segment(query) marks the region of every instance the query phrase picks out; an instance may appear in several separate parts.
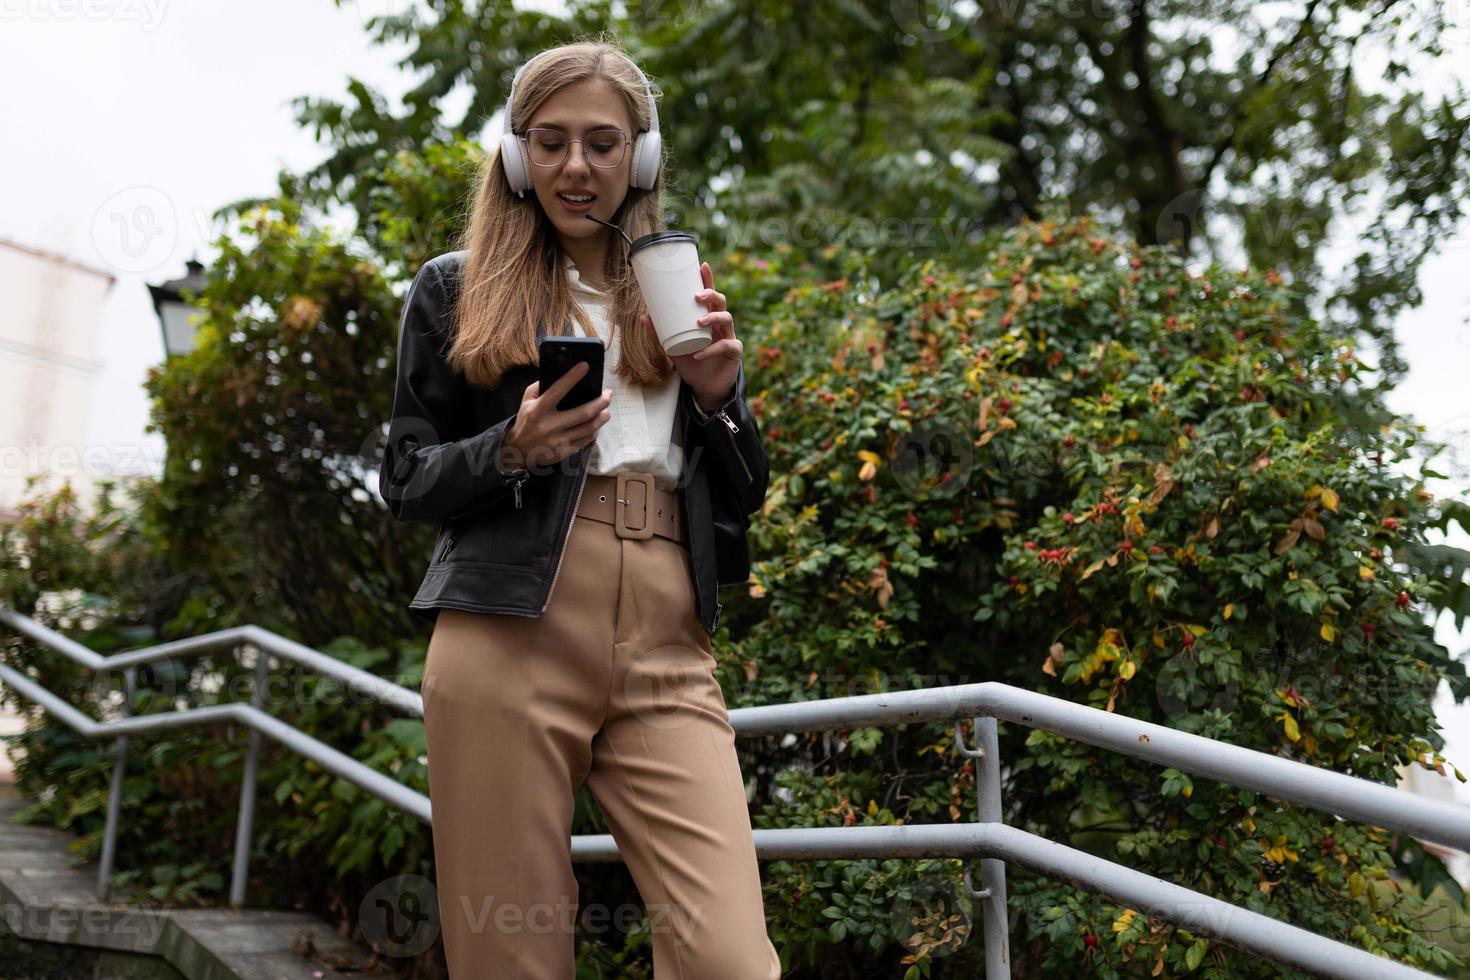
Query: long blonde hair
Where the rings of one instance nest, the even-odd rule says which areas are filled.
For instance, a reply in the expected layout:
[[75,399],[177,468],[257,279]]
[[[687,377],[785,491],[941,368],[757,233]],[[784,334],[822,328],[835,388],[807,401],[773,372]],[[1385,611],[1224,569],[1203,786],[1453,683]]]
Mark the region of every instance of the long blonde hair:
[[[523,199],[510,190],[497,147],[480,169],[477,190],[457,247],[467,250],[454,315],[454,338],[447,356],[450,366],[478,386],[497,387],[506,369],[538,362],[536,325],[543,322],[548,336],[571,335],[570,320],[575,317],[589,337],[597,334],[573,297],[555,227],[531,191]],[[524,130],[539,105],[563,87],[590,79],[607,80],[623,98],[638,133],[651,127],[647,92],[629,57],[615,44],[600,40],[565,44],[537,58],[515,85],[516,104],[507,108],[513,129]],[[611,230],[604,230],[611,238],[601,276],[612,298],[611,329],[620,335],[620,379],[641,387],[663,384],[674,364],[639,319],[647,310],[627,262],[625,244]],[[664,167],[650,189],[629,187],[625,200],[611,219],[633,237],[663,229],[662,191]]]

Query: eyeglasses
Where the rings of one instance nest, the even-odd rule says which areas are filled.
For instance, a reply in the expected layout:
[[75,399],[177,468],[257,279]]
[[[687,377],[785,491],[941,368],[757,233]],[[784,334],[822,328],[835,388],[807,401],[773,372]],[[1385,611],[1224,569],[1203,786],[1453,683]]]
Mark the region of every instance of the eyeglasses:
[[622,161],[630,141],[620,129],[614,128],[599,129],[588,133],[583,139],[568,140],[563,132],[558,130],[536,127],[527,130],[520,138],[527,147],[532,164],[542,167],[555,167],[560,165],[568,158],[570,143],[582,143],[584,156],[591,166],[606,169],[616,168]]

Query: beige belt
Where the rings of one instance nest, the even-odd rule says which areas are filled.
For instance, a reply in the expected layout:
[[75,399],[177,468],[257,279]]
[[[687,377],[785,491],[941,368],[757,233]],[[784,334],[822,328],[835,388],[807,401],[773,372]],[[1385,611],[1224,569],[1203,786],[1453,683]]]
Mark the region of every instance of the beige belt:
[[611,476],[588,474],[577,511],[577,516],[613,524],[620,538],[647,539],[656,534],[688,547],[683,536],[683,517],[676,494],[656,489],[652,474],[624,472]]

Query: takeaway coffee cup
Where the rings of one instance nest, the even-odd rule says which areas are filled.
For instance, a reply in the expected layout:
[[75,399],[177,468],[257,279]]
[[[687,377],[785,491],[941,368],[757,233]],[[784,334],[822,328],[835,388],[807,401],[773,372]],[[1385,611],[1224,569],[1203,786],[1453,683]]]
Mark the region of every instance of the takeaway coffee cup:
[[628,256],[657,334],[666,353],[672,356],[693,354],[712,343],[712,329],[697,322],[709,310],[694,297],[705,288],[701,277],[696,238],[691,232],[661,231],[641,236],[631,243]]

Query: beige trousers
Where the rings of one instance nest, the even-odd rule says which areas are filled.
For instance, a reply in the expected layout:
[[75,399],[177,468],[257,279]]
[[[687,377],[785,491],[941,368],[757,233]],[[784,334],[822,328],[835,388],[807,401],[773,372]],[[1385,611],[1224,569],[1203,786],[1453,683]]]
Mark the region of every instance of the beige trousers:
[[635,925],[626,911],[593,904],[581,910],[569,852],[574,792],[585,782],[595,797],[647,909],[656,980],[777,980],[782,966],[767,931],[746,793],[708,636],[696,618],[690,554],[684,546],[661,536],[640,540],[578,512],[547,613],[538,618],[441,610],[432,635],[422,681],[440,920],[451,980],[573,980],[576,921],[592,936]]

